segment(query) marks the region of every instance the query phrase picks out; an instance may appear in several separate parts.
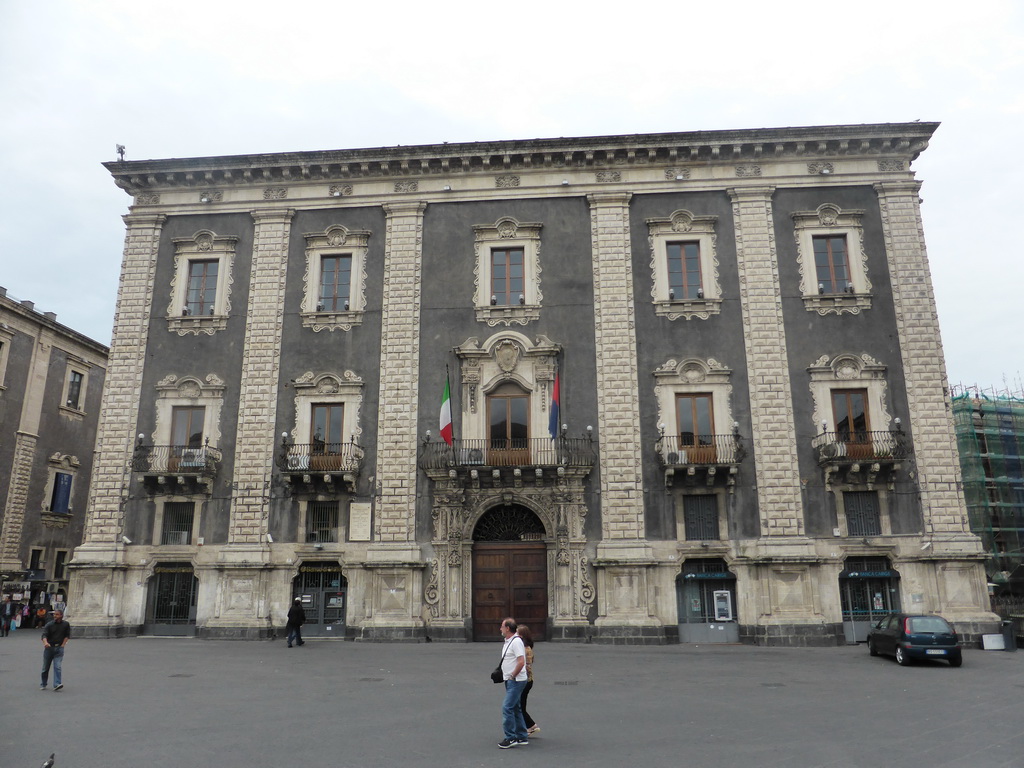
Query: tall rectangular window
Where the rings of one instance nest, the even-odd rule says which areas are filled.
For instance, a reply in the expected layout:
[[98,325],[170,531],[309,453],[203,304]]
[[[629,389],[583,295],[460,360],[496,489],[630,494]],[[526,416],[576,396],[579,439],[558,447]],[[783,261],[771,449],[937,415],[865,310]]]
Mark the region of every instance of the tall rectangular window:
[[313,543],[334,543],[338,542],[339,502],[333,501],[318,502],[314,501],[309,503],[307,510],[307,541]]
[[54,472],[53,486],[50,501],[49,512],[56,514],[68,514],[70,506],[73,475],[61,472]]
[[195,509],[195,502],[169,502],[164,505],[163,520],[163,527],[161,535],[161,545],[186,545],[191,544],[192,532]]
[[186,300],[185,306],[186,314],[194,316],[211,315],[215,314],[215,306],[219,260],[194,260],[189,262],[189,269]]
[[82,387],[84,380],[84,374],[72,369],[69,373],[66,406],[77,410],[81,410]]
[[882,532],[877,491],[859,491],[857,492],[843,492],[843,501],[849,537],[863,536],[879,536]]
[[685,532],[686,540],[695,541],[719,540],[717,501],[717,497],[710,494],[705,495],[689,495],[683,496],[683,507]]
[[172,410],[171,433],[171,445],[177,448],[201,448],[203,443],[203,436],[205,413],[205,406],[174,406]]
[[322,257],[321,263],[320,282],[317,311],[330,312],[347,311],[350,307],[352,268],[352,255],[332,255]]
[[520,296],[525,301],[524,249],[520,248],[493,249],[491,253],[492,262],[491,266],[492,304],[500,306],[511,306],[521,304]]
[[29,569],[35,571],[41,570],[44,564],[43,559],[44,550],[40,548],[33,548],[30,552]]
[[867,389],[851,389],[849,390],[832,390],[832,396],[833,414],[838,437],[843,440],[863,441],[867,439],[870,428],[867,409]]
[[675,300],[703,298],[703,289],[700,259],[700,242],[675,242],[667,244],[667,255],[669,300]]
[[322,449],[335,452],[340,450],[340,445],[346,441],[343,433],[344,417],[344,404],[314,404],[312,408],[311,441],[315,449]]
[[850,292],[852,285],[850,277],[846,235],[813,236],[813,244],[816,274],[820,293],[833,294]]
[[64,550],[58,550],[55,554],[55,558],[53,572],[53,576],[54,580],[65,580],[67,577],[67,567],[68,551]]
[[712,402],[712,394],[679,394],[676,401],[677,413],[678,433],[680,437],[680,447],[711,443],[711,437],[714,433]]

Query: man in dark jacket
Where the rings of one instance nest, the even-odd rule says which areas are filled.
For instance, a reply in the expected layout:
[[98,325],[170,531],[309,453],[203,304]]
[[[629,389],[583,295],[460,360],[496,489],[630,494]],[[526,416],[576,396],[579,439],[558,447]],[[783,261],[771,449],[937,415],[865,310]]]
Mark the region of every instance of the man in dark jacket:
[[306,616],[301,602],[301,598],[296,597],[291,608],[289,610],[287,620],[287,647],[291,648],[294,640],[299,646],[305,645],[301,635],[301,626],[306,622]]
[[53,620],[47,624],[43,630],[42,637],[44,648],[40,690],[46,690],[51,662],[54,670],[54,691],[63,689],[62,678],[62,665],[64,649],[71,637],[71,626],[63,620],[63,611],[54,611]]

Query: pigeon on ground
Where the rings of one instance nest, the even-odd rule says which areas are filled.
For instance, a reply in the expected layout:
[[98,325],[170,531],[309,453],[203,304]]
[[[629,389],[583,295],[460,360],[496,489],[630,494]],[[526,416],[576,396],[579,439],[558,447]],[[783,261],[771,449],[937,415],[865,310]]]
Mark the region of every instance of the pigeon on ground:
[[42,764],[41,768],[52,768],[55,764],[55,753],[51,753],[48,759]]

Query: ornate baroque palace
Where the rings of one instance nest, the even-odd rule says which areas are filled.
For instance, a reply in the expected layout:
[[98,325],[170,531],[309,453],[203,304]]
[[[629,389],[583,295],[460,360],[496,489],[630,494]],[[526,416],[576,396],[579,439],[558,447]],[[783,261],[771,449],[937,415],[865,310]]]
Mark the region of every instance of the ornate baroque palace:
[[888,611],[941,612],[971,639],[990,630],[983,551],[967,525],[913,164],[938,124],[908,123],[570,138],[108,163],[116,184],[131,196],[119,298],[83,544],[73,557],[69,616],[85,637],[152,633],[262,639],[279,631],[293,597],[303,599],[313,635],[362,640],[491,641],[506,614],[530,624],[541,639],[623,643],[742,642],[769,645],[834,645],[864,639],[869,624]]

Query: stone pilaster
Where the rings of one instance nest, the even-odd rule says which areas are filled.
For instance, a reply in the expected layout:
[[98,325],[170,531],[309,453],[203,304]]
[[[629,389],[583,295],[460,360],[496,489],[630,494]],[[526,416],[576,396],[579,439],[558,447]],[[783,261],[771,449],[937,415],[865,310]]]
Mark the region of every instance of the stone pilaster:
[[20,551],[26,506],[31,479],[31,472],[37,439],[37,435],[18,430],[16,434],[12,469],[0,535],[0,569],[9,570],[21,570],[23,566]]
[[377,541],[384,543],[404,543],[414,541],[415,529],[417,399],[419,392],[420,280],[424,202],[389,203],[383,207],[387,215],[382,320],[380,406],[378,426],[378,478],[380,493],[376,510],[375,532]]
[[593,260],[598,400],[598,430],[600,446],[602,540],[598,545],[594,565],[597,570],[596,642],[627,638],[631,642],[664,642],[662,630],[649,608],[655,559],[645,536],[637,366],[633,280],[629,220],[629,193],[597,193],[589,195]]
[[385,203],[386,229],[381,350],[380,408],[378,421],[377,492],[374,527],[375,540],[368,549],[365,566],[369,570],[366,612],[362,619],[361,639],[420,639],[423,634],[423,557],[415,538],[417,444],[416,437],[419,386],[420,282],[424,202]]
[[964,534],[970,532],[961,487],[961,474],[949,401],[947,376],[919,206],[920,181],[881,182],[875,185],[879,200],[908,400],[909,414],[926,534]]
[[246,321],[246,333],[240,381],[239,409],[228,544],[265,546],[275,443],[275,420],[278,388],[286,274],[290,222],[294,212],[290,210],[254,211],[255,226],[249,299]]
[[127,229],[113,333],[101,404],[83,543],[75,551],[70,570],[69,618],[75,622],[77,632],[100,634],[119,634],[122,610],[120,598],[124,574],[122,537],[124,518],[124,504],[130,485],[130,461],[134,445],[152,304],[155,293],[154,280],[161,232],[166,216],[133,213],[123,216]]
[[758,505],[763,537],[801,536],[803,532],[803,517],[788,356],[783,321],[780,283],[772,217],[772,186],[729,189],[734,215],[742,319],[746,351]]

